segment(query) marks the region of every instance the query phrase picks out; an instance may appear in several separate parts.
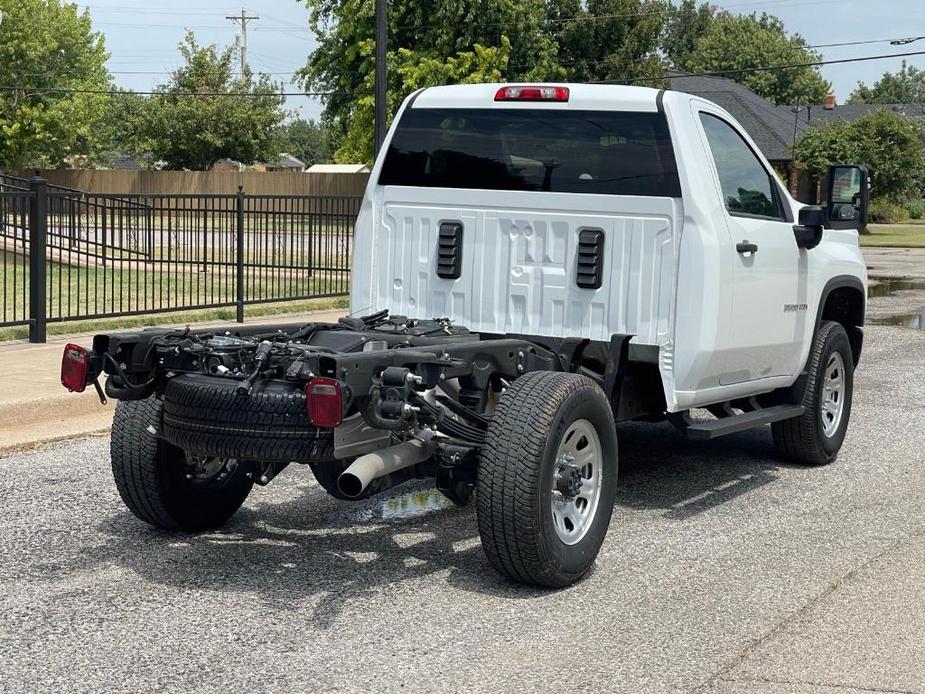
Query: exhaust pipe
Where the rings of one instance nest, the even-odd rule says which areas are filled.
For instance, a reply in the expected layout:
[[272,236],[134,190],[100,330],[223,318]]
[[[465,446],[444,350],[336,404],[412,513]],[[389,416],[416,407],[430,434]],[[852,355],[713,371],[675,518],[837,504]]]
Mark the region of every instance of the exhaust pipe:
[[345,497],[355,498],[361,496],[370,483],[375,480],[428,460],[433,455],[433,447],[429,444],[416,439],[392,447],[369,453],[358,458],[338,477],[338,488]]

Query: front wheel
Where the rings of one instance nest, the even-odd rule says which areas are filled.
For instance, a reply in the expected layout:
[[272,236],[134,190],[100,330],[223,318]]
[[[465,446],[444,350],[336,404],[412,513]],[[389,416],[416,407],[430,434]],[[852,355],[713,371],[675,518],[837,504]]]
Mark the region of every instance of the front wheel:
[[230,518],[244,502],[253,486],[244,466],[238,465],[236,460],[205,456],[191,457],[179,448],[157,437],[152,432],[160,425],[162,402],[155,397],[137,401],[120,401],[115,412],[111,436],[111,462],[114,479],[120,495],[127,508],[140,519],[157,528],[168,530],[196,531],[215,528]]
[[571,373],[533,372],[516,379],[504,392],[489,424],[486,443],[480,453],[476,497],[479,530],[484,550],[491,564],[501,573],[523,583],[549,587],[564,587],[577,581],[590,570],[598,554],[608,528],[616,495],[618,466],[616,433],[611,408],[602,390],[591,379]]
[[794,462],[813,465],[825,465],[835,460],[846,436],[852,406],[854,365],[850,343],[844,327],[837,322],[823,321],[814,339],[808,363],[802,404],[806,410],[802,416],[772,424],[772,433],[776,451],[782,457]]

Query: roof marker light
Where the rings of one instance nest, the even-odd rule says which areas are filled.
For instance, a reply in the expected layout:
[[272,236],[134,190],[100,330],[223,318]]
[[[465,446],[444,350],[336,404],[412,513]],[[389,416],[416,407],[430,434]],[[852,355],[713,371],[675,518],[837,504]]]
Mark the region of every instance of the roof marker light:
[[498,89],[495,95],[495,101],[520,101],[543,102],[567,102],[569,99],[569,89],[565,87],[543,86],[506,86]]

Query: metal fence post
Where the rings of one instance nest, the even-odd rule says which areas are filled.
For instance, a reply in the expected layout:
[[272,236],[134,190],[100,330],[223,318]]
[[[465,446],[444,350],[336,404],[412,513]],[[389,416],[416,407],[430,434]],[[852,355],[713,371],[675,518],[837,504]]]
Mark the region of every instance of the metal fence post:
[[29,297],[30,310],[29,339],[30,343],[45,343],[47,334],[46,273],[46,246],[48,227],[48,196],[47,181],[37,175],[30,179],[29,186],[33,194],[30,203],[29,233],[30,247],[30,264]]
[[245,286],[244,275],[245,233],[245,195],[243,186],[239,186],[236,201],[236,317],[237,323],[244,323]]

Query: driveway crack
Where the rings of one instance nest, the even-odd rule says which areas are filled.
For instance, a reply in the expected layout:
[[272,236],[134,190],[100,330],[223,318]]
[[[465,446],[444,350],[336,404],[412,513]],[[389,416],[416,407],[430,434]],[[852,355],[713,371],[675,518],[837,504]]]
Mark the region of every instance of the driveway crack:
[[[835,592],[844,584],[887,555],[925,535],[925,530],[920,530],[907,537],[896,540],[879,552],[854,567],[844,575],[834,580],[822,591],[797,610],[784,617],[763,634],[754,639],[734,658],[717,670],[701,683],[690,689],[691,694],[703,692],[716,681],[727,679],[726,675],[747,659],[752,652],[774,637],[787,626],[809,612],[816,606]],[[869,689],[865,691],[897,692],[902,690],[883,690]],[[919,694],[915,692],[902,692],[902,694]]]
[[839,683],[833,683],[799,680],[790,680],[773,678],[757,677],[746,677],[744,678],[719,678],[719,681],[728,682],[781,684],[790,686],[799,685],[807,685],[816,687],[837,689],[880,694],[921,694],[920,692],[912,690],[869,687]]

